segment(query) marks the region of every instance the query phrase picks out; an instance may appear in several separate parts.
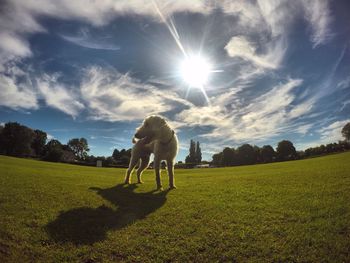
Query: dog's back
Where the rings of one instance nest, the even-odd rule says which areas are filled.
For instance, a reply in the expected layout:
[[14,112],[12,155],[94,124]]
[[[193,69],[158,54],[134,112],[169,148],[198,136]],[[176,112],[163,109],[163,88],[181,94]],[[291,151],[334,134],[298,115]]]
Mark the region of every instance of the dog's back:
[[149,142],[145,139],[140,139],[135,142],[133,147],[132,150],[132,155],[136,157],[137,158],[141,158],[141,156],[150,155],[152,152],[153,154],[154,143],[155,143],[154,141],[147,143]]

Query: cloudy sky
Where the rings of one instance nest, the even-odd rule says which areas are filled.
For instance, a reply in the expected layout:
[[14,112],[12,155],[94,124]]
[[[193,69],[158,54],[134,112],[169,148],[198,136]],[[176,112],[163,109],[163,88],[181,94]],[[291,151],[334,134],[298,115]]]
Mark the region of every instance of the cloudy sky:
[[[246,142],[260,146],[267,144],[274,146],[282,139],[291,140],[299,150],[315,145],[336,141],[341,138],[340,130],[350,118],[350,2],[346,0],[333,1],[319,0],[271,0],[243,1],[181,0],[177,1],[155,0],[101,0],[97,1],[77,0],[11,0],[0,3],[0,122],[17,121],[33,128],[41,129],[64,143],[72,137],[84,137],[88,139],[92,155],[111,155],[112,149],[130,148],[135,129],[146,115],[159,114],[166,117],[177,132],[180,142],[179,160],[183,160],[188,151],[189,139],[201,141],[204,159],[210,160],[212,154],[227,146],[235,147]],[[211,73],[199,77],[208,80],[199,86],[190,85],[183,75],[183,61],[194,56],[207,62]]]

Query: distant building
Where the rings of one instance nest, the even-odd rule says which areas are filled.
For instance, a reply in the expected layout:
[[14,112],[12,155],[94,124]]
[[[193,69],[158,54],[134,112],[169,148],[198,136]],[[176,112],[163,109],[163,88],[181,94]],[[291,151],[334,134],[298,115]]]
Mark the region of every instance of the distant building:
[[102,167],[102,160],[97,160],[96,165],[96,167]]

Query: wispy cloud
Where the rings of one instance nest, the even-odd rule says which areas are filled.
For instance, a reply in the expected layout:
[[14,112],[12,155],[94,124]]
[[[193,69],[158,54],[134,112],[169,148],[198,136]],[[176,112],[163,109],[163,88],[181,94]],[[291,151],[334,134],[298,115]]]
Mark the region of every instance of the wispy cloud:
[[41,78],[37,80],[37,85],[39,90],[47,105],[51,107],[59,110],[73,117],[76,117],[80,111],[85,107],[76,97],[72,91],[62,85],[62,84],[58,83],[56,77],[46,75]]
[[319,138],[304,142],[300,143],[296,143],[296,147],[300,150],[304,150],[311,147],[315,147],[321,145],[321,144],[325,145],[329,143],[332,143],[344,140],[341,133],[342,128],[348,123],[350,122],[350,119],[344,119],[346,120],[336,121],[328,121],[324,123],[321,127],[321,128],[316,131],[316,135],[320,137]]
[[82,29],[81,29],[77,35],[60,35],[63,39],[76,45],[81,46],[86,48],[104,50],[110,50],[115,51],[120,49],[120,47],[110,42],[111,40],[106,37],[101,38],[92,37],[88,29],[84,28]]
[[31,55],[31,50],[30,50],[28,42],[22,37],[15,33],[11,32],[5,32],[7,31],[3,32],[0,32],[0,40],[1,38],[0,44],[0,48],[3,54],[5,53],[10,54],[16,56],[25,57]]
[[266,45],[265,49],[266,49],[265,53],[261,54],[256,54],[256,46],[252,42],[248,41],[246,37],[242,36],[236,36],[231,38],[231,39],[225,47],[225,49],[230,57],[239,57],[245,60],[250,61],[259,67],[265,68],[276,69],[282,61],[284,54],[287,48],[286,43],[283,38],[276,40],[272,41]]
[[343,140],[341,133],[342,128],[349,122],[350,122],[350,119],[345,119],[347,120],[337,121],[333,122],[327,126],[324,127],[319,130],[320,135],[320,139],[319,143],[326,143],[335,142],[339,140]]
[[113,44],[96,42],[94,40],[88,39],[82,37],[70,36],[61,35],[63,39],[64,39],[77,45],[80,46],[87,48],[94,49],[108,50],[112,50],[115,51],[120,49],[120,47]]
[[[176,119],[185,123],[184,125],[208,127],[208,132],[201,136],[205,138],[222,142],[231,142],[240,143],[245,141],[256,142],[272,138],[287,131],[304,134],[311,128],[311,125],[303,125],[301,129],[299,124],[293,120],[296,118],[310,112],[312,105],[311,101],[305,102],[302,106],[296,107],[291,106],[296,101],[297,97],[293,90],[302,84],[302,79],[289,79],[286,83],[277,85],[266,93],[254,99],[245,105],[243,104],[236,108],[231,109],[221,106],[191,107],[176,115]],[[214,106],[218,104],[213,101]]]
[[309,22],[311,29],[312,34],[311,35],[311,39],[314,48],[318,46],[327,42],[333,35],[331,31],[330,27],[332,20],[331,14],[328,1],[324,0],[316,0],[312,1],[302,0],[301,2],[304,8],[305,12],[305,19]]
[[16,83],[14,77],[9,77],[0,74],[0,105],[8,107],[14,109],[38,109],[39,106],[36,93],[31,89],[23,85]]
[[140,82],[126,74],[121,74],[114,70],[108,70],[97,67],[90,67],[86,72],[86,76],[83,81],[80,88],[82,96],[88,107],[91,118],[98,120],[119,121],[130,121],[143,119],[146,115],[155,114],[161,114],[173,110],[176,104],[186,105],[190,104],[185,100],[180,98],[175,92],[168,88],[162,90],[149,84]]

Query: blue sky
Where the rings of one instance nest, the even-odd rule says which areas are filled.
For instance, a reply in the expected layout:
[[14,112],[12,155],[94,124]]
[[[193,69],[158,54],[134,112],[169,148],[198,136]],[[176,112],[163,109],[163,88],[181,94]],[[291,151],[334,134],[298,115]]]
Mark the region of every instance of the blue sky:
[[[204,159],[211,160],[211,155],[226,146],[236,147],[246,142],[260,146],[270,144],[275,147],[278,141],[285,139],[291,140],[299,150],[341,139],[340,130],[350,119],[350,1],[305,0],[285,1],[159,1],[124,0],[120,1],[86,1],[12,0],[1,2],[0,31],[0,122],[17,121],[31,127],[45,130],[51,138],[55,138],[65,143],[71,138],[84,137],[88,139],[92,155],[111,155],[113,149],[130,148],[135,129],[148,114],[159,114],[167,118],[179,136],[180,150],[177,160],[182,160],[187,156],[190,138],[201,142]],[[181,76],[181,66],[186,57],[202,57],[210,66],[211,71],[206,82],[200,88],[189,85]]]

